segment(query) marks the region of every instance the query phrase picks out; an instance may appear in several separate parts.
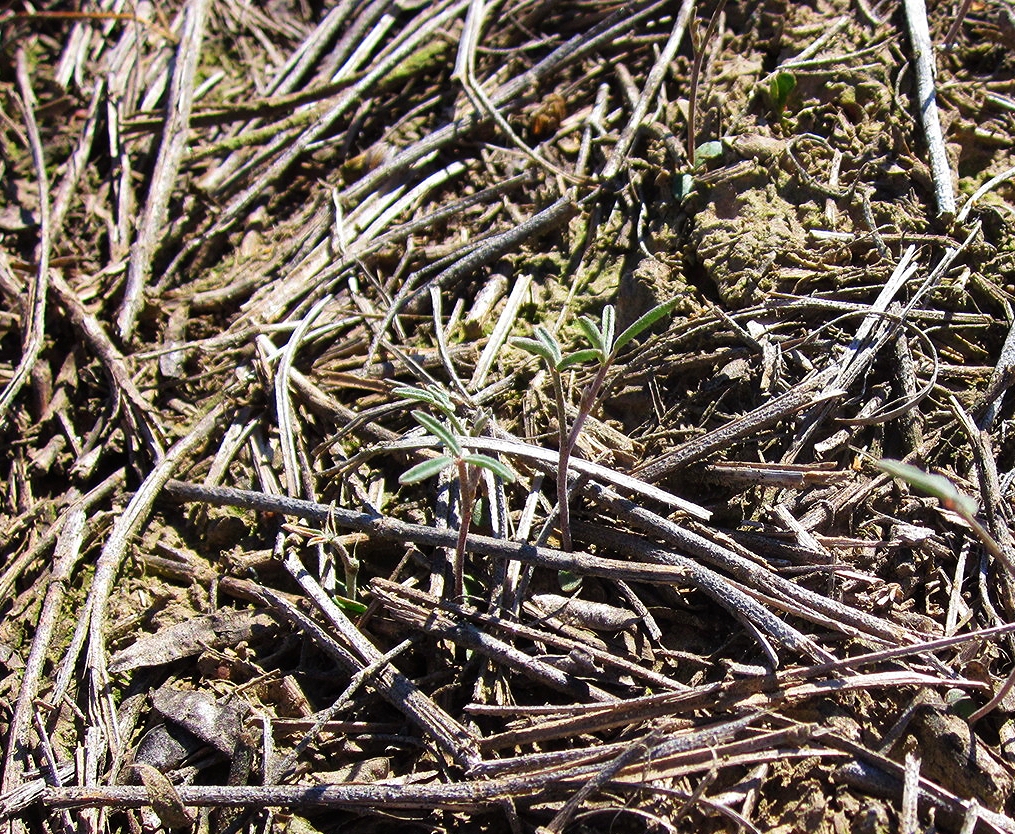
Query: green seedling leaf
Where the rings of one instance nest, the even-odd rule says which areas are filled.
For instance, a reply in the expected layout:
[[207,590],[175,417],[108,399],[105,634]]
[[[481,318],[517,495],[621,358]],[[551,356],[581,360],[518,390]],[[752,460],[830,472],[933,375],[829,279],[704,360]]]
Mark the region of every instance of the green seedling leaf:
[[951,688],[945,692],[945,701],[955,714],[962,718],[967,720],[977,710],[977,704],[964,690],[957,688]]
[[441,442],[446,449],[455,457],[461,457],[462,453],[461,445],[450,429],[430,414],[417,410],[412,412],[414,419]]
[[555,368],[562,358],[562,352],[559,344],[557,340],[551,332],[541,325],[537,325],[533,330],[537,340],[543,343],[553,358],[553,365]]
[[545,360],[551,369],[558,369],[562,358],[562,352],[559,344],[555,337],[544,326],[538,325],[533,330],[535,338],[525,338],[521,337],[511,340],[515,345]]
[[[469,573],[463,574],[463,591],[465,599],[484,599],[484,594],[485,586],[484,582]],[[475,653],[467,649],[465,656],[465,663],[468,663]]]
[[695,186],[695,181],[692,175],[688,173],[683,173],[674,177],[671,188],[674,198],[679,202],[685,200],[692,192]]
[[605,353],[610,354],[613,349],[616,330],[616,317],[614,305],[607,304],[603,309],[601,316],[602,322],[602,330]]
[[552,351],[540,340],[522,337],[517,337],[511,340],[514,345],[528,352],[541,358],[552,368],[556,367],[557,360]]
[[439,389],[427,389],[411,386],[404,386],[393,389],[392,393],[403,398],[429,405],[448,416],[454,416],[454,405],[448,395]]
[[769,92],[773,105],[776,110],[781,112],[785,107],[790,95],[796,87],[796,78],[792,73],[784,71],[780,71],[773,76],[769,82]]
[[487,412],[480,410],[474,418],[471,424],[471,428],[467,435],[474,437],[481,435],[490,421],[490,416]]
[[939,500],[944,509],[953,510],[966,519],[974,518],[978,510],[977,501],[963,493],[945,476],[927,472],[900,461],[889,459],[883,459],[874,463],[882,471]]
[[361,602],[355,601],[343,596],[335,594],[332,598],[335,603],[342,609],[349,613],[357,616],[366,612],[367,606]]
[[463,460],[468,464],[486,469],[507,483],[513,483],[515,479],[515,475],[510,468],[500,461],[487,455],[478,453],[464,455]]
[[670,314],[676,306],[678,299],[675,298],[668,302],[658,305],[647,312],[624,330],[616,340],[614,346],[614,352],[618,352],[627,344],[647,329],[651,327],[661,319]]
[[718,140],[713,140],[702,143],[695,148],[695,168],[699,167],[705,162],[711,159],[719,158],[723,155],[724,151],[723,143]]
[[581,316],[577,322],[577,325],[581,330],[586,339],[592,346],[595,350],[600,361],[604,361],[608,353],[603,335],[597,323],[588,316]]
[[558,572],[558,582],[559,586],[564,593],[570,595],[579,591],[582,585],[582,576],[567,570],[562,570]]
[[437,457],[423,462],[414,466],[402,474],[399,479],[399,483],[406,485],[416,484],[435,476],[445,468],[453,463],[453,458],[448,455],[441,455]]
[[594,361],[601,360],[601,352],[595,349],[583,349],[569,354],[562,359],[557,368],[560,373],[573,367]]
[[425,390],[414,386],[401,386],[396,388],[392,389],[392,393],[402,398],[415,400],[434,405],[436,401],[431,392]]

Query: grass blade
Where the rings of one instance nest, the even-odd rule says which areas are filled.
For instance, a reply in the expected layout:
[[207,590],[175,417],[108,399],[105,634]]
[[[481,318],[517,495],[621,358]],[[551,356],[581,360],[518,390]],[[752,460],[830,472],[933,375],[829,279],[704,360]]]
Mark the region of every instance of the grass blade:
[[874,463],[882,471],[939,500],[943,508],[955,511],[967,519],[975,516],[978,510],[978,504],[974,499],[963,493],[945,476],[928,472],[900,461],[889,459],[883,459]]

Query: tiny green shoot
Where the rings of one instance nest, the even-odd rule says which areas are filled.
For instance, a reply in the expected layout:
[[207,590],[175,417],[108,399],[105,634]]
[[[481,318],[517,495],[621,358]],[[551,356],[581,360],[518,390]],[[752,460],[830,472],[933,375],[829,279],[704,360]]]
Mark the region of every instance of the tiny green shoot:
[[776,73],[769,79],[768,90],[768,96],[771,102],[773,114],[782,122],[785,118],[786,107],[790,96],[797,86],[796,78],[792,73],[782,70]]
[[[1000,564],[1004,564],[1010,572],[1015,572],[1015,567],[997,542],[975,516],[979,509],[976,500],[961,492],[952,481],[942,475],[927,472],[897,460],[883,459],[874,463],[882,471],[937,499],[943,508],[954,512],[966,522],[989,553]],[[955,704],[956,711],[965,716],[970,723],[974,723],[997,707],[1015,686],[1015,669],[1013,669],[996,693],[985,705],[974,711],[968,711],[969,704],[961,703]]]
[[769,94],[772,100],[773,105],[780,113],[785,107],[789,97],[796,87],[796,78],[792,73],[785,71],[779,71],[769,80]]
[[[513,344],[543,359],[549,371],[554,393],[558,427],[558,448],[557,489],[562,550],[572,551],[567,480],[568,462],[586,421],[594,409],[600,395],[609,370],[624,347],[671,312],[677,303],[677,298],[650,309],[616,337],[616,314],[613,305],[605,305],[599,321],[587,316],[580,317],[576,324],[588,346],[570,353],[565,354],[556,338],[546,328],[537,325],[533,330],[534,338],[514,338]],[[578,414],[568,431],[563,392],[562,374],[568,369],[594,362],[598,367],[595,377],[584,392],[578,407]]]
[[[485,454],[467,452],[459,438],[467,435],[464,426],[455,413],[454,405],[447,393],[433,386],[427,388],[405,387],[395,389],[394,393],[408,400],[429,406],[441,414],[441,419],[421,409],[412,410],[412,416],[432,437],[435,445],[443,448],[443,453],[413,466],[400,476],[399,483],[406,485],[415,484],[436,476],[449,467],[454,467],[459,482],[460,518],[453,568],[454,578],[453,594],[456,599],[462,597],[465,557],[468,533],[472,522],[473,509],[482,470],[486,469],[506,482],[513,482],[515,473],[503,463]],[[482,430],[485,419],[474,430]]]
[[973,498],[960,492],[953,482],[943,475],[927,472],[909,464],[890,459],[882,459],[874,464],[882,471],[937,499],[944,508],[956,512],[967,521],[978,513],[978,505]]
[[963,493],[946,476],[927,472],[911,465],[893,459],[883,459],[875,462],[876,466],[884,472],[937,499],[942,507],[959,515],[973,531],[992,557],[1012,570],[1014,566],[1009,561],[995,540],[977,519],[978,505],[973,498]]
[[703,162],[721,157],[724,152],[724,146],[722,141],[716,140],[711,140],[698,145],[695,152],[695,167],[700,168]]

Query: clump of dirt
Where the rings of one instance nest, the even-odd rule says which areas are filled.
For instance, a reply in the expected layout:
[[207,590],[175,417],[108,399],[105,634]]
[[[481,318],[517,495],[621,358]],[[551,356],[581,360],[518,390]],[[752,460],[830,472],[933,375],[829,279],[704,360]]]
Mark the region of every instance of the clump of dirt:
[[716,290],[722,303],[732,308],[749,306],[762,300],[775,287],[778,275],[805,256],[809,244],[807,232],[800,220],[800,208],[782,198],[774,182],[766,182],[764,175],[749,175],[709,188],[707,200],[699,211],[695,213],[690,248]]

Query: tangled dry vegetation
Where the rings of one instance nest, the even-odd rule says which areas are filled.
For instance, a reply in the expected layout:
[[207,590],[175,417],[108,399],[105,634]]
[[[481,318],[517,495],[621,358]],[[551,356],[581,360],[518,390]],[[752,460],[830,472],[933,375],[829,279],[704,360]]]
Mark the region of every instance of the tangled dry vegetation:
[[[1005,0],[935,4],[924,41],[919,4],[769,0],[744,4],[511,0],[251,4],[239,0],[133,3],[28,4],[0,15],[3,161],[0,344],[4,556],[0,573],[1,816],[10,831],[372,831],[818,831],[1015,831],[1014,698],[1005,690],[1013,658],[1013,373],[1015,18]],[[610,340],[653,306],[671,302],[666,315],[617,352]]]

